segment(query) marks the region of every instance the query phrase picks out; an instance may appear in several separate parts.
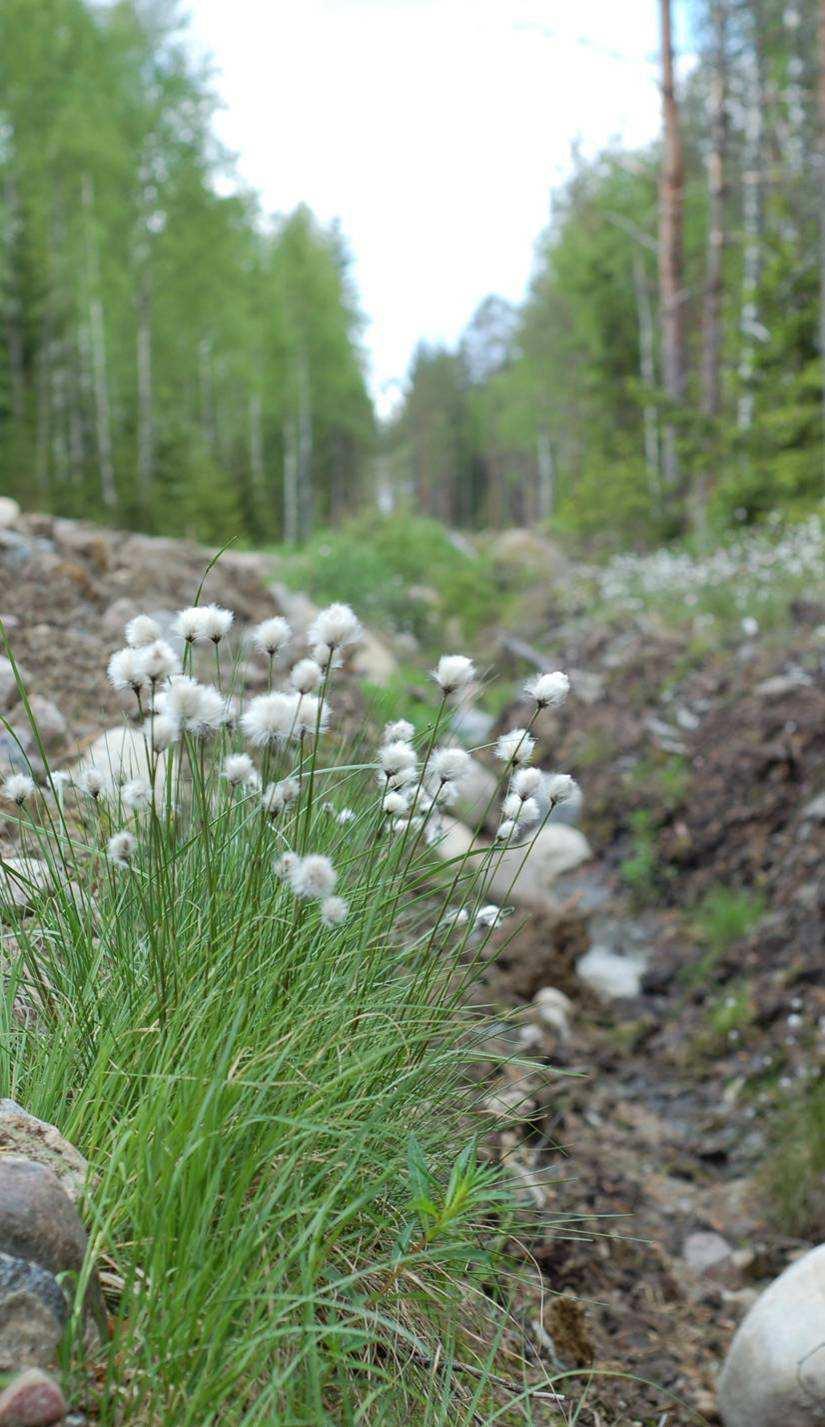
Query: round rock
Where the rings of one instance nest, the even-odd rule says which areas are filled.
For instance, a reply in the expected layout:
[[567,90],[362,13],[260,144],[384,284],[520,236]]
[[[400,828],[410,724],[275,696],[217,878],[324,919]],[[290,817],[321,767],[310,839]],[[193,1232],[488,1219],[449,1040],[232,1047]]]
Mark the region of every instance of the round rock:
[[0,1427],[47,1427],[64,1419],[68,1411],[68,1406],[57,1382],[46,1373],[36,1368],[32,1368],[17,1375],[0,1394]]
[[7,1155],[0,1157],[0,1252],[35,1262],[56,1275],[67,1271],[77,1272],[81,1269],[87,1245],[87,1235],[76,1209],[52,1169],[33,1161]]
[[722,1371],[718,1389],[719,1410],[726,1427],[815,1427],[825,1422],[825,1244],[805,1254],[782,1273],[758,1299],[745,1318],[735,1336]]
[[49,1271],[30,1261],[0,1253],[0,1371],[4,1372],[30,1366],[44,1367],[53,1364],[68,1317],[67,1303],[58,1282]]

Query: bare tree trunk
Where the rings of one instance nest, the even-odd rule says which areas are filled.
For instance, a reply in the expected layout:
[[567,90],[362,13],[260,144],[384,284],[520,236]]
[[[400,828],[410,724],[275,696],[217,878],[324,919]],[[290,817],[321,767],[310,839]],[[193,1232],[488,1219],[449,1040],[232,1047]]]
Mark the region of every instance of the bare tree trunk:
[[713,48],[711,82],[711,146],[708,161],[709,211],[702,364],[702,411],[708,422],[708,436],[694,512],[694,522],[700,529],[705,529],[708,499],[715,477],[712,468],[719,456],[715,427],[721,407],[721,359],[722,309],[724,274],[727,136],[727,0],[712,0]]
[[752,427],[755,403],[753,385],[756,362],[756,343],[761,339],[762,329],[758,319],[758,286],[760,282],[763,215],[762,186],[763,164],[763,105],[764,101],[761,4],[755,3],[753,7],[753,44],[746,57],[748,90],[745,131],[743,217],[744,236],[743,249],[743,286],[740,331],[741,344],[738,376],[740,384],[737,418],[739,430],[746,432]]
[[[639,337],[639,369],[641,381],[649,393],[655,388],[656,380],[654,316],[643,255],[638,246],[633,253],[633,275]],[[655,405],[651,400],[645,399],[642,410],[645,458],[649,490],[658,494],[660,486],[658,417]]]
[[537,518],[539,522],[547,521],[552,515],[555,507],[555,463],[549,429],[543,424],[538,431],[536,452],[538,475],[537,498]]
[[7,271],[7,299],[5,311],[5,322],[9,375],[11,413],[17,429],[15,433],[19,438],[24,411],[24,387],[23,340],[21,324],[22,308],[19,292],[16,245],[19,227],[19,205],[16,187],[12,173],[8,171],[4,185],[4,197],[6,212],[5,240]]
[[290,545],[297,545],[299,532],[298,519],[298,436],[295,421],[288,421],[285,425],[283,435],[284,454],[283,477],[283,520],[284,542]]
[[262,399],[259,391],[252,391],[249,396],[249,458],[250,476],[253,498],[256,505],[264,500],[265,472],[263,446],[262,411]]
[[104,310],[100,288],[100,277],[94,211],[94,193],[92,177],[84,172],[81,182],[82,204],[85,216],[89,317],[93,361],[100,491],[103,504],[110,510],[117,504],[112,455],[111,426],[106,358]]
[[151,295],[148,270],[143,266],[138,280],[137,303],[137,339],[136,344],[138,413],[137,460],[137,474],[140,505],[145,517],[150,510],[153,472],[153,450],[154,446],[151,315]]
[[820,356],[822,367],[822,392],[823,448],[825,448],[825,0],[819,0],[818,30],[819,40],[818,112],[819,124],[819,203],[820,249],[819,342]]
[[300,541],[306,540],[312,532],[314,508],[313,475],[312,471],[313,439],[309,366],[306,353],[302,353],[299,360],[298,375],[298,518],[298,531]]
[[[663,134],[663,153],[660,184],[659,263],[660,303],[664,389],[672,408],[678,408],[684,399],[685,383],[683,280],[684,268],[684,161],[679,110],[675,88],[671,0],[660,0]],[[666,485],[670,494],[680,494],[681,484],[675,424],[670,414],[664,432],[664,473]]]

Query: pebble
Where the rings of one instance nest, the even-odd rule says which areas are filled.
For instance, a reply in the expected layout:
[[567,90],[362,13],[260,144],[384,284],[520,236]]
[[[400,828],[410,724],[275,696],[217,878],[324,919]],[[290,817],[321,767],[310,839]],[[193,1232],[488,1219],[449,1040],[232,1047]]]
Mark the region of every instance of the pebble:
[[27,1366],[45,1367],[55,1362],[58,1347],[68,1319],[68,1309],[65,1297],[55,1277],[35,1262],[0,1252],[0,1371],[5,1372]]
[[0,1427],[46,1427],[64,1419],[68,1411],[68,1405],[58,1384],[53,1377],[37,1368],[32,1368],[15,1376],[0,1394]]
[[546,986],[535,993],[534,1001],[539,1018],[544,1024],[556,1031],[563,1040],[567,1039],[570,1033],[569,1020],[569,1015],[572,1010],[572,1002],[562,991],[555,987]]
[[[54,702],[39,695],[35,694],[28,696],[31,712],[38,729],[42,743],[48,749],[53,749],[64,740],[67,730],[66,720]],[[9,714],[9,721],[20,728],[30,731],[29,717],[22,702]]]
[[683,1246],[683,1257],[689,1268],[700,1274],[705,1274],[718,1265],[731,1259],[732,1251],[730,1244],[718,1233],[711,1231],[697,1231],[688,1235]]
[[[4,656],[0,656],[0,708],[5,711],[18,701],[19,693],[13,667],[10,660]],[[20,678],[24,684],[28,682],[30,677],[24,668],[18,663],[17,667]]]
[[594,945],[576,963],[576,975],[605,1001],[622,998],[633,998],[639,994],[644,967],[643,963],[621,955],[604,946]]

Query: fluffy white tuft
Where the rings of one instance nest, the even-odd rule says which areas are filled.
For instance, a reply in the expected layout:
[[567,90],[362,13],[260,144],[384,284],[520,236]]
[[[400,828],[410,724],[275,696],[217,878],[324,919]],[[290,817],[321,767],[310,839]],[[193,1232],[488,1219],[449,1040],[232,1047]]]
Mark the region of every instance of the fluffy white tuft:
[[317,616],[310,627],[307,638],[310,645],[326,645],[331,651],[342,648],[358,641],[362,636],[362,628],[356,615],[347,604],[335,603],[321,611]]
[[177,655],[170,645],[161,639],[152,644],[143,647],[140,652],[141,667],[147,679],[153,684],[164,678],[168,677],[180,671],[180,662]]
[[484,927],[493,929],[499,926],[505,920],[505,914],[501,908],[495,904],[488,904],[478,910],[475,917],[475,924]]
[[2,785],[2,791],[4,796],[11,801],[21,806],[35,794],[35,784],[32,778],[26,774],[18,773],[7,777]]
[[456,747],[446,747],[435,750],[430,760],[429,770],[436,778],[442,782],[459,780],[469,773],[471,762],[469,754],[463,749]]
[[307,694],[319,688],[323,680],[323,669],[314,659],[306,658],[299,661],[292,669],[290,673],[290,682],[293,688],[302,694]]
[[538,768],[518,768],[514,773],[511,782],[511,791],[523,800],[534,795],[540,788],[543,775]]
[[180,675],[172,680],[167,690],[163,705],[164,714],[178,723],[182,730],[200,738],[217,731],[227,719],[228,709],[223,695],[213,686],[203,685],[189,676]]
[[399,741],[407,743],[412,741],[416,732],[413,724],[407,720],[401,719],[386,725],[383,735],[383,742],[387,744]]
[[314,735],[317,730],[321,734],[329,725],[329,705],[314,694],[303,694],[298,696],[298,701],[294,722],[293,737],[297,738],[302,734]]
[[205,608],[200,606],[193,606],[178,612],[173,627],[176,634],[188,644],[196,643],[205,639]]
[[134,836],[128,831],[122,831],[110,836],[107,845],[107,856],[111,862],[120,867],[128,867],[137,847],[137,842]]
[[560,670],[541,674],[526,683],[524,687],[525,693],[536,701],[539,708],[561,705],[565,700],[569,692],[570,682],[568,676]]
[[215,604],[211,604],[203,607],[202,637],[217,645],[228,633],[234,621],[234,615],[232,611]]
[[92,765],[80,771],[75,780],[75,786],[82,792],[96,800],[100,796],[106,785],[106,780],[102,772]]
[[395,791],[387,792],[387,794],[383,800],[383,810],[386,814],[394,816],[399,816],[408,810],[408,800],[402,793]]
[[414,749],[408,742],[401,740],[396,740],[381,747],[378,753],[378,761],[380,768],[388,778],[392,778],[405,771],[415,769],[416,763],[416,754]]
[[544,791],[553,806],[567,801],[578,792],[578,784],[569,774],[557,773],[548,776],[545,782]]
[[445,655],[440,658],[437,666],[433,673],[433,677],[445,695],[456,693],[467,686],[475,676],[475,667],[472,659],[463,655]]
[[276,692],[257,696],[251,700],[241,719],[241,727],[245,735],[254,746],[263,746],[275,743],[285,743],[294,732],[296,715],[298,710],[299,696],[294,693]]
[[147,780],[142,778],[135,778],[126,782],[121,788],[121,800],[124,807],[130,810],[136,810],[148,806],[152,797],[152,791],[151,786]]
[[348,914],[349,908],[347,901],[339,896],[331,896],[326,898],[321,902],[320,913],[322,922],[328,927],[334,927],[339,926],[345,922]]
[[110,683],[118,690],[131,689],[136,695],[149,684],[140,648],[127,647],[114,653],[109,660],[107,672]]
[[248,754],[241,753],[227,756],[223,761],[221,775],[233,788],[252,782],[256,771],[252,760]]
[[289,803],[297,799],[300,789],[297,780],[290,778],[268,784],[261,794],[261,808],[269,817],[277,817]]
[[501,735],[496,744],[495,755],[499,760],[506,764],[523,764],[529,762],[535,747],[535,739],[524,728],[517,728]]
[[334,893],[337,880],[337,874],[330,859],[323,854],[311,854],[300,859],[289,875],[290,885],[296,897],[314,900],[324,900]]
[[144,732],[155,751],[161,752],[167,749],[180,738],[181,728],[177,720],[169,714],[164,713],[155,717],[144,724]]
[[274,616],[261,622],[253,629],[251,637],[254,645],[271,658],[281,651],[289,642],[292,636],[292,630],[287,620],[280,616]]
[[127,645],[134,649],[138,649],[155,642],[162,637],[162,631],[160,625],[149,616],[144,614],[136,616],[125,625],[125,637]]

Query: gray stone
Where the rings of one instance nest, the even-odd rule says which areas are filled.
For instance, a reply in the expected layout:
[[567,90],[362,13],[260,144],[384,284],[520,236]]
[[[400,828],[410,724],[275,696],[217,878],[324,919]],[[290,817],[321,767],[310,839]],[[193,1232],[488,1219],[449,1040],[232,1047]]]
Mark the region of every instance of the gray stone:
[[17,1375],[0,1394],[0,1427],[47,1427],[66,1418],[68,1406],[57,1382],[48,1374],[37,1368],[32,1368]]
[[53,1170],[42,1163],[3,1153],[0,1157],[0,1252],[33,1261],[56,1275],[66,1272],[78,1273],[82,1266],[87,1244],[87,1235],[76,1209]]
[[494,774],[477,759],[471,758],[469,769],[460,782],[456,809],[457,815],[470,827],[479,828],[485,820],[496,815],[496,796],[498,781]]
[[[36,694],[29,696],[30,709],[45,749],[53,749],[64,740],[67,730],[66,721],[54,702]],[[21,701],[9,715],[9,721],[17,727],[31,733],[31,728],[25,707]]]
[[0,496],[0,527],[5,528],[15,523],[19,518],[21,513],[19,504],[15,499],[5,496]]
[[[540,830],[532,842],[497,853],[491,860],[491,868],[486,892],[494,899],[506,902],[511,901],[552,915],[558,911],[558,904],[552,893],[555,880],[590,858],[590,847],[582,833],[575,828],[548,825]],[[435,850],[446,860],[465,855],[473,844],[483,847],[465,825],[457,820],[444,819],[444,835],[435,845]]]
[[755,686],[754,693],[760,697],[768,699],[777,699],[807,686],[811,683],[810,677],[801,670],[795,670],[786,675],[779,675],[766,679]]
[[10,772],[18,772],[29,773],[31,761],[27,754],[25,740],[10,733],[5,729],[0,729],[0,774],[5,775]]
[[730,1244],[718,1233],[711,1231],[696,1231],[688,1235],[683,1246],[683,1257],[689,1268],[700,1274],[706,1274],[718,1265],[731,1261],[732,1250]]
[[495,722],[493,716],[475,706],[471,705],[456,710],[451,719],[451,726],[454,733],[465,746],[471,747],[480,745],[488,742]]
[[68,1309],[65,1297],[54,1275],[33,1261],[0,1252],[0,1371],[5,1372],[31,1366],[45,1367],[53,1364],[68,1318]]
[[814,821],[825,822],[825,792],[811,800],[805,807],[802,815],[804,820],[809,821]]
[[12,1099],[0,1099],[0,1157],[11,1154],[45,1166],[55,1174],[65,1192],[74,1203],[79,1199],[87,1180],[89,1169],[87,1161],[55,1126],[32,1115]]
[[576,962],[576,972],[579,978],[605,1001],[623,998],[633,998],[639,994],[644,965],[641,961],[621,955],[603,946],[595,945]]
[[719,1410],[726,1427],[814,1427],[825,1422],[825,1245],[820,1245],[789,1266],[764,1292],[746,1316],[734,1338],[719,1381],[718,1396]]
[[19,911],[28,909],[36,905],[39,897],[49,889],[52,879],[48,863],[32,858],[11,857],[2,859],[0,863],[0,911],[4,904]]

